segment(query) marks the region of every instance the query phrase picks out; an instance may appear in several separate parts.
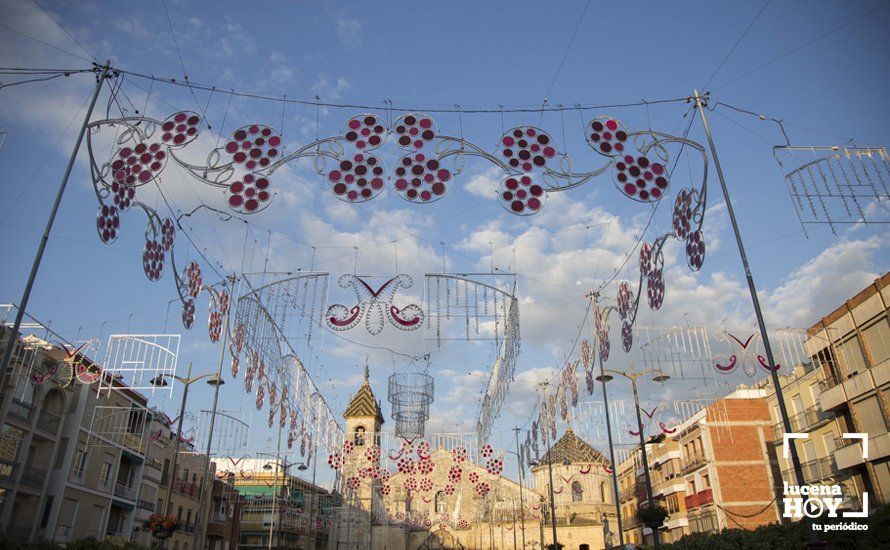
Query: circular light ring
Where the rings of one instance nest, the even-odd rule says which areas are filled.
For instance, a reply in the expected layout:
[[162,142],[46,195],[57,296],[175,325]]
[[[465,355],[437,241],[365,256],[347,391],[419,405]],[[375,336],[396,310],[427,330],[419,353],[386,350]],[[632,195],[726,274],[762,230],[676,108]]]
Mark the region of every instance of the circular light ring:
[[265,399],[265,386],[263,383],[259,383],[257,388],[255,404],[257,410],[260,410],[263,406]]
[[245,371],[244,384],[245,392],[249,394],[252,392],[253,384],[255,373],[255,368],[253,365],[249,365]]
[[487,458],[491,457],[494,451],[492,446],[491,444],[487,444],[482,448],[480,453],[483,458]]
[[506,164],[516,171],[529,172],[535,169],[543,169],[548,161],[557,155],[557,151],[553,144],[551,136],[539,128],[528,126],[511,128],[501,137],[498,147],[498,154]]
[[697,230],[688,235],[686,242],[686,257],[689,268],[693,271],[698,271],[702,268],[705,256],[705,241],[701,230]]
[[412,151],[417,151],[422,149],[438,135],[437,125],[433,119],[425,114],[417,113],[408,113],[397,118],[392,127],[391,131],[395,136],[395,142],[397,146],[405,150]]
[[228,196],[228,205],[231,210],[244,214],[253,214],[266,208],[270,203],[274,195],[271,190],[271,183],[269,178],[259,173],[249,173],[229,185],[226,189]]
[[329,455],[328,460],[328,465],[335,470],[339,471],[342,467],[344,462],[342,456],[339,452],[335,451]]
[[643,242],[640,249],[639,260],[639,265],[642,276],[647,277],[650,273],[652,269],[652,250],[650,244],[647,242]]
[[621,329],[622,348],[626,353],[630,353],[632,347],[633,341],[633,329],[631,324],[624,322]]
[[433,487],[433,483],[431,479],[425,477],[420,480],[419,485],[419,491],[423,493],[427,493],[431,491]]
[[241,165],[249,171],[262,170],[268,167],[280,154],[283,143],[281,135],[271,127],[259,124],[254,124],[241,127],[232,132],[230,141],[227,142],[223,149],[230,157],[233,163]]
[[143,185],[153,180],[166,166],[167,158],[167,153],[159,143],[148,144],[141,142],[132,147],[127,146],[118,149],[110,166],[111,177],[114,182],[133,187]]
[[621,319],[625,320],[630,312],[633,300],[633,292],[626,281],[622,281],[618,286],[617,302],[618,312]]
[[426,203],[433,202],[443,197],[448,191],[448,186],[453,176],[451,171],[441,166],[440,161],[434,157],[421,153],[410,153],[400,159],[394,171],[395,179],[393,186],[397,194],[405,200],[414,203]]
[[409,457],[403,457],[397,461],[397,468],[400,473],[410,474],[415,473],[416,465],[413,459]]
[[530,175],[525,174],[517,176],[511,175],[503,179],[499,185],[498,198],[501,205],[504,209],[513,214],[526,216],[538,213],[544,205],[547,196],[544,187],[534,181]]
[[647,292],[648,302],[651,309],[656,310],[660,309],[663,303],[665,290],[665,286],[663,278],[663,268],[657,266],[650,274],[647,283]]
[[601,361],[604,362],[608,361],[610,354],[610,338],[608,332],[603,332],[605,333],[600,334],[600,338],[599,353]]
[[500,475],[504,468],[504,464],[502,460],[497,458],[490,458],[486,463],[486,469],[489,474],[493,476]]
[[462,468],[456,465],[452,465],[450,469],[449,468],[448,478],[451,483],[457,483],[461,481],[462,475]]
[[171,250],[175,240],[175,225],[171,218],[165,218],[162,223],[160,228],[161,240],[161,244],[166,252]]
[[416,462],[416,469],[420,474],[427,475],[431,473],[434,469],[434,462],[429,459],[422,459]]
[[358,490],[360,488],[361,484],[361,479],[357,476],[351,476],[348,481],[348,485],[350,489],[354,490]]
[[648,203],[658,202],[668,190],[669,182],[666,168],[663,163],[650,161],[646,156],[623,155],[616,158],[615,167],[615,180],[616,186],[625,196],[639,202]]
[[486,482],[481,482],[476,485],[476,493],[480,496],[484,497],[488,494],[490,490],[490,485]]
[[[189,297],[194,299],[198,297],[202,288],[202,275],[200,265],[195,261],[190,261],[185,271],[184,276],[187,286],[187,292]],[[241,340],[243,344],[243,330],[240,326],[242,335]],[[240,353],[240,348],[238,350]]]
[[195,305],[193,299],[188,299],[182,303],[182,318],[183,324],[186,329],[191,329],[194,323],[195,319]]
[[672,222],[674,233],[677,239],[681,240],[685,240],[688,236],[691,230],[693,214],[695,208],[698,202],[698,194],[696,190],[692,189],[682,189],[678,194],[675,201],[672,218]]
[[357,152],[353,157],[341,160],[338,165],[327,174],[328,181],[331,186],[330,191],[336,198],[352,203],[364,202],[374,198],[385,188],[385,164],[376,156]]
[[146,275],[150,281],[156,281],[160,279],[163,270],[165,257],[165,251],[159,242],[154,239],[146,239],[143,251],[143,268]]
[[391,486],[388,484],[383,484],[381,487],[381,494],[385,496],[387,496],[391,494]]
[[161,124],[161,139],[163,143],[172,148],[179,148],[184,146],[196,139],[200,131],[200,125],[201,117],[196,113],[189,111],[181,111],[167,117]]
[[221,335],[223,320],[223,315],[218,311],[211,311],[209,315],[208,324],[208,332],[210,340],[214,343],[218,341]]
[[120,218],[118,209],[113,205],[108,205],[103,203],[98,209],[96,219],[96,224],[97,230],[100,240],[105,244],[111,244],[117,239],[120,226]]
[[385,121],[379,116],[372,114],[362,114],[354,117],[347,121],[345,137],[346,141],[362,152],[374,149],[380,146],[385,142],[387,130]]
[[116,181],[112,181],[111,187],[114,204],[120,212],[125,212],[130,209],[135,198],[135,187],[128,185],[122,184]]
[[477,484],[479,480],[479,474],[475,471],[471,471],[469,474],[468,478],[471,484]]
[[468,460],[469,457],[467,449],[464,447],[458,447],[453,449],[452,450],[452,460],[456,463],[460,464]]
[[450,484],[446,484],[443,489],[443,491],[446,496],[450,496],[454,494],[455,490],[454,486]]
[[585,138],[593,150],[603,155],[612,157],[623,153],[625,149],[628,137],[628,133],[624,126],[617,120],[607,116],[600,116],[593,120],[587,125]]
[[431,448],[431,444],[426,440],[422,440],[417,444],[416,451],[417,455],[422,459],[428,459],[430,456]]

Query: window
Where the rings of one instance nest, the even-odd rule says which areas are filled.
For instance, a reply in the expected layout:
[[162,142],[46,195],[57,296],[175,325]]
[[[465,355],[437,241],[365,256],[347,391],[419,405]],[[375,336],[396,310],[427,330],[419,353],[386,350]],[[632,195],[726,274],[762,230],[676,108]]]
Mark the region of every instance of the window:
[[843,363],[845,367],[845,373],[846,377],[850,377],[859,372],[862,372],[865,368],[865,362],[861,346],[857,338],[855,336],[840,344],[839,346]]
[[85,449],[76,449],[72,466],[72,479],[76,481],[81,481],[83,480],[88,460],[88,455]]
[[890,326],[885,318],[862,330],[862,335],[866,348],[871,355],[872,367],[890,359]]
[[355,446],[363,446],[365,439],[365,428],[362,426],[358,426],[355,430],[354,441]]
[[108,486],[111,482],[111,478],[112,464],[108,462],[103,462],[100,473],[100,486],[104,488]]
[[446,499],[443,491],[436,492],[435,501],[435,508],[437,514],[442,514],[446,513]]
[[710,487],[709,476],[710,475],[705,474],[701,476],[702,484],[702,490],[706,489]]
[[792,397],[792,404],[793,406],[791,415],[796,415],[802,413],[804,409],[802,399],[800,394],[797,394]]
[[823,441],[825,446],[826,452],[829,458],[833,457],[833,454],[835,450],[835,435],[833,431],[829,431],[823,435]]
[[583,502],[583,489],[579,481],[574,481],[571,486],[572,492],[572,502]]
[[859,417],[859,422],[861,430],[870,434],[879,434],[887,430],[880,408],[877,396],[873,396],[858,403],[853,404],[853,408]]

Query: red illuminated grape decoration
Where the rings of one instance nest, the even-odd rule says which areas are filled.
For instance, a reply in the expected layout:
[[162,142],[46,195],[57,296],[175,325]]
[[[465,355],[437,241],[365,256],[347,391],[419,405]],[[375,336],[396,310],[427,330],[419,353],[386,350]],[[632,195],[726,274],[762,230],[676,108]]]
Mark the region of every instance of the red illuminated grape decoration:
[[511,213],[519,215],[531,215],[540,211],[546,200],[546,193],[542,185],[538,183],[529,175],[522,175],[518,176],[510,175],[503,179],[499,186],[498,195],[501,206]]
[[406,201],[417,203],[427,203],[435,201],[444,196],[448,190],[448,185],[452,178],[452,173],[441,165],[437,159],[421,153],[410,153],[400,159],[394,171],[396,178],[393,184],[397,194]]
[[379,158],[373,155],[362,153],[357,153],[351,158],[341,160],[336,168],[330,171],[327,176],[334,196],[347,202],[356,203],[363,202],[373,199],[382,191],[385,186],[384,176],[385,172],[385,166]]
[[624,155],[616,159],[615,166],[616,171],[615,178],[618,189],[628,197],[636,201],[648,203],[655,202],[661,199],[669,186],[666,169],[662,163],[650,161],[648,157],[641,155],[636,157],[632,155]]

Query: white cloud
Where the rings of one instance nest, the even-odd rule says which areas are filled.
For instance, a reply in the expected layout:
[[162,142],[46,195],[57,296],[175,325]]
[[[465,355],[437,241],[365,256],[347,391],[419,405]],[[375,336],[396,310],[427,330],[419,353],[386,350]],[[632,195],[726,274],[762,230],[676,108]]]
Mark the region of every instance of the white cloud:
[[341,17],[336,20],[336,29],[338,37],[343,44],[348,48],[353,48],[361,44],[362,34],[363,22],[357,18],[347,17]]

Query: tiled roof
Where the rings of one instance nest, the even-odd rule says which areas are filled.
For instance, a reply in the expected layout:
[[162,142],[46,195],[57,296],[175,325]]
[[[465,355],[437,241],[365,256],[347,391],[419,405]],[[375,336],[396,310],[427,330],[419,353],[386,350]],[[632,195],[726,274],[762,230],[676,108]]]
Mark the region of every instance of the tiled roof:
[[538,464],[546,464],[551,461],[551,455],[553,464],[558,464],[567,460],[571,463],[608,462],[608,460],[598,451],[574,434],[573,430],[567,429],[565,433],[556,443],[547,454],[545,453]]
[[364,383],[350,402],[344,413],[344,418],[367,417],[375,417],[380,423],[384,422],[382,412],[369,383],[369,378],[366,370]]

